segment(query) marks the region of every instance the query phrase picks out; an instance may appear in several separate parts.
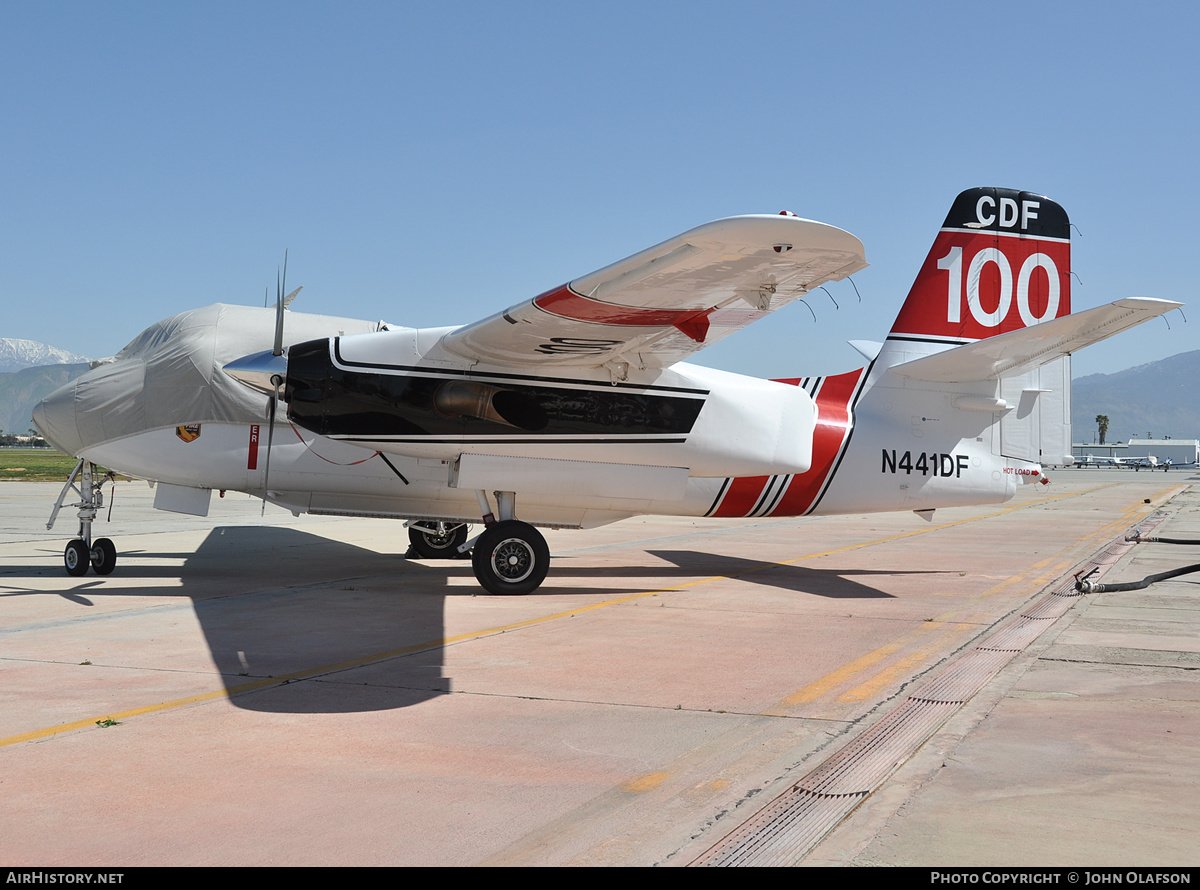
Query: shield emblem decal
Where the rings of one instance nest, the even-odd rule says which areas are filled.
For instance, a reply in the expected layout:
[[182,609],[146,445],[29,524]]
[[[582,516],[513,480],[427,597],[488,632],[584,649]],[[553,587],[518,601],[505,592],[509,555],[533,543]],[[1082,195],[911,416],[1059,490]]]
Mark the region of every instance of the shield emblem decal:
[[181,425],[176,427],[176,436],[186,443],[190,443],[199,437],[201,433],[201,424],[191,424]]

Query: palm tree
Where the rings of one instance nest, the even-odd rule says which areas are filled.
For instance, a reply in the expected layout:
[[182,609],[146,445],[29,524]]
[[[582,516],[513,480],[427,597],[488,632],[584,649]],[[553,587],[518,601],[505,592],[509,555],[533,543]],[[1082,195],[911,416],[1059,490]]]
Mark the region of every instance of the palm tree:
[[1106,435],[1109,425],[1109,416],[1101,414],[1096,416],[1095,421],[1098,425],[1099,437],[1099,444],[1103,445],[1105,442]]

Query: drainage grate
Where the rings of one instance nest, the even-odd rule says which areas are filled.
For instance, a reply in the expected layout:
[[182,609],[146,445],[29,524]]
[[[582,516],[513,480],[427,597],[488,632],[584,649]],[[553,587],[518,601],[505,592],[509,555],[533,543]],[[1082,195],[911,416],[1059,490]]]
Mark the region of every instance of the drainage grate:
[[[1048,594],[1003,625],[972,650],[964,654],[859,737],[823,762],[692,863],[692,867],[796,865],[814,846],[901,766],[948,718],[1046,628],[1069,610],[1079,595],[1074,589],[1074,574],[1069,575]],[[1134,546],[1122,536],[1076,570],[1085,573],[1096,567],[1101,575]],[[1155,513],[1138,527],[1147,532],[1164,520],[1165,513]]]

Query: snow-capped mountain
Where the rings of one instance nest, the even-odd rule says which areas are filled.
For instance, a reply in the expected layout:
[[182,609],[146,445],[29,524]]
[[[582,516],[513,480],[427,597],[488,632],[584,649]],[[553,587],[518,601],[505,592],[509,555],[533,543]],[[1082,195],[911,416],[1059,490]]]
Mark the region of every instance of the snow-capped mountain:
[[36,341],[13,338],[0,338],[0,372],[11,372],[37,366],[85,363],[91,361],[86,357]]

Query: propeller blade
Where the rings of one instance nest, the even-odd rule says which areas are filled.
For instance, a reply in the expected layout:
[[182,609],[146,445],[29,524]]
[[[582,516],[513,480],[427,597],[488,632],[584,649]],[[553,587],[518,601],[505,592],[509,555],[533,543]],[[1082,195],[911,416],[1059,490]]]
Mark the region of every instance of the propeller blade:
[[281,277],[277,270],[277,293],[275,334],[272,355],[279,356],[283,354],[283,341],[284,311],[286,306],[283,294],[286,282],[287,250],[285,250],[285,259]]
[[275,357],[283,355],[283,345],[284,305],[282,300],[278,300],[276,306],[276,320],[272,353]]
[[265,515],[265,507],[269,490],[269,479],[274,427],[277,410],[277,404],[279,392],[279,378],[276,374],[272,379],[274,386],[274,391],[271,396],[268,413],[268,437],[266,455],[264,467],[264,486],[262,507],[260,515]]

